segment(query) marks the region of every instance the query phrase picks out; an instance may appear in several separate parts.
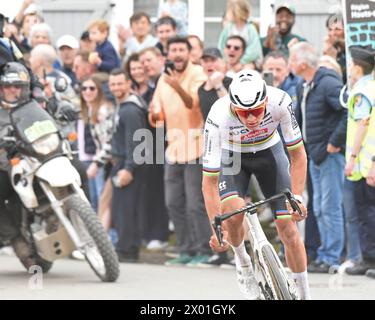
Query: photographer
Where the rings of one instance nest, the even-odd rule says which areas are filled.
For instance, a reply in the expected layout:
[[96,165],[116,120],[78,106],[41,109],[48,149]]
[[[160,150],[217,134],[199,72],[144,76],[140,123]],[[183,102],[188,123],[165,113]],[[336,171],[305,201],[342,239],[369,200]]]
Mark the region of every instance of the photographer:
[[210,227],[206,217],[201,189],[202,173],[202,167],[198,162],[203,152],[201,131],[203,126],[203,122],[197,93],[198,89],[207,78],[200,66],[194,65],[189,61],[190,57],[191,46],[186,38],[175,37],[168,41],[168,57],[170,61],[166,66],[165,73],[160,77],[150,108],[149,118],[152,125],[156,126],[158,121],[166,120],[168,146],[166,152],[167,162],[165,166],[165,177],[166,201],[168,212],[174,224],[177,238],[177,243],[180,256],[166,263],[168,265],[195,265],[207,261],[211,252],[207,244],[210,236]]
[[324,41],[323,50],[323,54],[330,56],[335,59],[340,66],[341,67],[344,85],[346,81],[346,63],[345,40],[345,34],[343,16],[340,14],[332,14],[327,18],[326,25],[328,33]]
[[43,86],[34,75],[26,66],[22,52],[18,48],[13,41],[5,37],[3,33],[4,28],[6,19],[2,13],[0,13],[0,75],[2,74],[2,70],[5,65],[9,62],[18,62],[25,66],[27,69],[30,76],[30,90],[34,98],[39,102],[44,99],[43,90]]

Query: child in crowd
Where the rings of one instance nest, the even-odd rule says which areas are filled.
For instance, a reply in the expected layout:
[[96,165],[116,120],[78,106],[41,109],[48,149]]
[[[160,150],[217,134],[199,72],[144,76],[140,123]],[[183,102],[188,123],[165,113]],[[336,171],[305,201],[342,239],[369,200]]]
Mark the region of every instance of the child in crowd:
[[256,28],[253,23],[247,21],[250,19],[251,8],[247,0],[233,0],[228,2],[226,18],[229,21],[222,31],[219,38],[218,47],[224,56],[224,49],[228,38],[232,35],[237,35],[242,37],[246,43],[246,48],[241,60],[242,64],[256,63],[258,61],[263,57],[261,44],[259,35]]
[[104,20],[100,19],[94,21],[89,24],[88,30],[90,35],[90,39],[96,43],[96,51],[91,53],[89,59],[90,63],[96,66],[97,70],[100,72],[110,73],[114,69],[120,67],[120,60],[113,46],[108,39],[110,27],[108,23]]
[[168,16],[172,17],[177,23],[177,34],[180,36],[187,36],[188,32],[188,27],[187,29],[188,21],[188,12],[187,5],[185,2],[178,0],[168,0],[160,4],[158,11],[158,16],[159,18],[163,17]]

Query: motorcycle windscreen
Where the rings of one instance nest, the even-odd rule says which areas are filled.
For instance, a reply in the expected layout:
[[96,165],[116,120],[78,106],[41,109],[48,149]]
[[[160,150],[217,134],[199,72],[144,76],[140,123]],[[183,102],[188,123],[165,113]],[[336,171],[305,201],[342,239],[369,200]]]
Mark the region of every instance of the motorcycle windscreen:
[[39,104],[32,100],[26,104],[12,110],[11,115],[13,126],[17,134],[21,140],[28,143],[32,143],[37,140],[47,135],[58,132],[58,129],[52,117],[43,109],[39,105]]

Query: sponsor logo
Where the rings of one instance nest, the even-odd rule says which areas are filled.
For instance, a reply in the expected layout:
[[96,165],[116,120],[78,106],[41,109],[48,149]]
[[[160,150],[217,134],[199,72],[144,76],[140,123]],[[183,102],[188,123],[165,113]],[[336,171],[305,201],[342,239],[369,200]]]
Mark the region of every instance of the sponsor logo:
[[209,118],[207,118],[206,123],[213,126],[217,128],[219,128],[219,125],[215,123]]
[[291,122],[293,130],[297,129],[299,126],[294,114],[293,105],[292,101],[288,106],[287,108],[290,114],[291,118]]
[[226,181],[222,181],[224,182],[219,183],[219,190],[220,192],[226,190],[227,186]]
[[279,104],[280,107],[282,105],[285,99],[286,95],[285,91]]

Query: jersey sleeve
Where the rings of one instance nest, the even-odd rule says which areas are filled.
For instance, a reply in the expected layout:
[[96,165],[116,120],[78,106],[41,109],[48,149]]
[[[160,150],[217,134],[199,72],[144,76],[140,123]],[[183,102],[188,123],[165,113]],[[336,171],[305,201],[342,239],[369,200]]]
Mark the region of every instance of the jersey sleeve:
[[360,120],[365,119],[369,117],[371,113],[372,105],[367,97],[362,94],[356,94],[354,98],[354,120]]
[[292,100],[287,93],[284,98],[281,105],[280,104],[281,112],[280,125],[284,140],[285,140],[285,144],[288,150],[293,150],[297,148],[303,144],[303,140],[301,132],[293,110],[293,104]]
[[217,176],[220,174],[221,166],[221,156],[222,152],[221,139],[220,127],[218,122],[212,115],[211,111],[208,116],[205,124],[204,133],[204,144],[203,167],[203,175],[208,176]]

